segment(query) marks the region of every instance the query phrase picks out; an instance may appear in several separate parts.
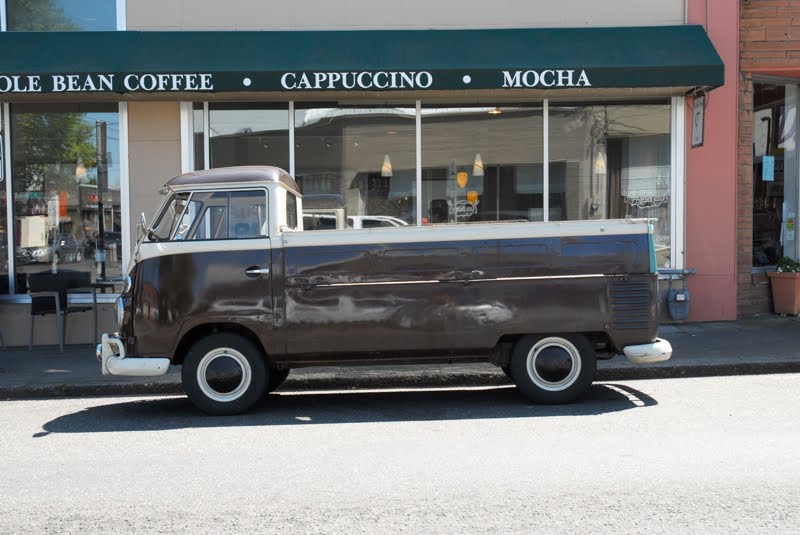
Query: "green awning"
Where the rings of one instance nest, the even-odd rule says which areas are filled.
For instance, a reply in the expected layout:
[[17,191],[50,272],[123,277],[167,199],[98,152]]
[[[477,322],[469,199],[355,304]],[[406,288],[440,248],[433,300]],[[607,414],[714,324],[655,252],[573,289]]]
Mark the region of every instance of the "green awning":
[[525,88],[540,89],[657,87],[717,87],[724,83],[724,65],[702,27],[691,25],[678,26],[467,30],[259,31],[0,32],[0,93],[79,93],[83,92],[152,93],[187,92],[460,90]]

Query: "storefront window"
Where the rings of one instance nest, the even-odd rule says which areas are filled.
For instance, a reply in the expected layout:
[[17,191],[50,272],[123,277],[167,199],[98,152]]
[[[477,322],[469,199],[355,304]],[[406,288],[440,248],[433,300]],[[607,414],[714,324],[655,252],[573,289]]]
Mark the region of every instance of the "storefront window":
[[753,267],[773,265],[784,255],[794,258],[798,257],[796,229],[798,202],[797,114],[799,90],[797,84],[754,84],[753,142]]
[[305,213],[313,213],[315,208],[335,209],[339,205],[346,213],[348,226],[362,228],[378,221],[391,221],[393,226],[415,223],[416,187],[415,108],[323,108],[296,108],[295,115],[295,132],[296,178],[304,197],[303,206]]
[[422,113],[422,168],[423,222],[437,223],[510,220],[543,221],[543,112],[540,106],[508,107],[446,108],[423,108]]
[[6,11],[8,20],[7,29],[11,31],[112,31],[117,29],[117,23],[116,10],[117,0],[6,0]]
[[[610,218],[655,218],[657,262],[662,267],[672,266],[671,214],[672,204],[670,103],[595,105],[549,104],[549,132],[544,131],[544,108],[537,104],[528,105],[441,107],[421,103],[421,219],[422,224],[520,220],[529,221],[588,220]],[[289,127],[284,107],[210,103],[211,166],[266,164],[289,168],[290,151],[294,152],[295,178],[303,194],[304,226],[307,230],[401,226],[417,223],[416,110],[412,108],[326,107],[297,103],[294,115],[294,147],[289,147]],[[203,104],[195,103],[193,109],[195,168],[203,168]],[[549,139],[547,188],[543,166],[545,134]]]
[[[214,168],[238,165],[270,165],[289,169],[289,159],[288,106],[284,104],[277,107],[268,105],[212,103],[209,106],[210,151],[210,166]],[[195,120],[195,125],[203,125],[202,121]]]
[[549,126],[550,220],[578,220],[616,218],[653,218],[657,220],[655,224],[655,241],[658,265],[664,267],[672,266],[670,222],[671,190],[670,105],[635,105],[549,106]]
[[[12,104],[11,109],[11,145],[15,263],[18,280],[26,274],[47,269],[72,269],[91,272],[97,276],[98,266],[104,267],[106,276],[122,274],[121,235],[121,222],[126,215],[121,213],[120,198],[120,175],[119,122],[117,104]],[[102,231],[104,251],[97,250]],[[25,293],[25,288],[18,284],[17,293]]]

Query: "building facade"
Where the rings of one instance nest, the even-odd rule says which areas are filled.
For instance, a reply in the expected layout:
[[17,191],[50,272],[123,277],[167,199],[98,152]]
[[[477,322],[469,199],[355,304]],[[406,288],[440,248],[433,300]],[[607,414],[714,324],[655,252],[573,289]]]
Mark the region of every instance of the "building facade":
[[[93,277],[120,275],[130,259],[141,212],[149,221],[165,179],[182,172],[231,165],[269,164],[283,167],[296,177],[309,207],[318,199],[334,199],[358,225],[419,225],[519,219],[546,221],[632,217],[655,217],[658,265],[666,271],[693,270],[686,282],[692,297],[689,321],[733,320],[742,301],[741,234],[737,234],[737,187],[746,179],[737,173],[739,10],[737,4],[720,0],[615,1],[613,9],[589,0],[574,0],[568,10],[555,9],[552,1],[508,1],[494,12],[458,1],[386,3],[358,0],[341,5],[320,0],[259,2],[100,0],[82,2],[5,0],[0,11],[0,46],[9,52],[0,61],[2,149],[0,315],[7,344],[27,342],[27,273],[50,269],[89,270]],[[68,342],[89,341],[90,318],[74,318]],[[101,328],[111,329],[111,295],[104,295]],[[42,345],[56,341],[52,333],[37,327]]]

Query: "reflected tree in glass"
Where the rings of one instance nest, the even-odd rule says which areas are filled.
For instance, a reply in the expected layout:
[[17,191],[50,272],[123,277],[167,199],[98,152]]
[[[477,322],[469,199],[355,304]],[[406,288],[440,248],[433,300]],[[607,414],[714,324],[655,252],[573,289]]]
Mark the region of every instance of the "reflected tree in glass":
[[[80,164],[85,168],[95,167],[96,152],[94,141],[94,129],[85,120],[85,114],[63,113],[23,113],[14,115],[13,131],[15,132],[16,148],[14,158],[15,192],[26,191],[44,191],[47,185],[58,190],[65,190],[74,187],[77,168]],[[95,178],[87,178],[88,183],[97,183]]]
[[8,30],[13,31],[77,31],[82,29],[66,16],[62,7],[52,0],[9,0],[8,5]]
[[7,0],[8,31],[112,31],[117,29],[116,12],[116,0]]

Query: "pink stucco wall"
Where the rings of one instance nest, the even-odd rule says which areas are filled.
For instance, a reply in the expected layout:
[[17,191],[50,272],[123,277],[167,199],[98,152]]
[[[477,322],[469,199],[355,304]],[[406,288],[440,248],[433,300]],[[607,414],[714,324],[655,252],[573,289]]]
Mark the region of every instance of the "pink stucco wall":
[[688,23],[703,25],[725,65],[725,85],[710,92],[706,98],[704,143],[702,147],[691,149],[691,100],[687,105],[686,160],[686,267],[696,269],[697,274],[688,278],[692,301],[689,321],[710,321],[735,320],[737,314],[736,265],[737,139],[737,95],[739,34],[738,29],[738,2],[730,0],[689,0]]

